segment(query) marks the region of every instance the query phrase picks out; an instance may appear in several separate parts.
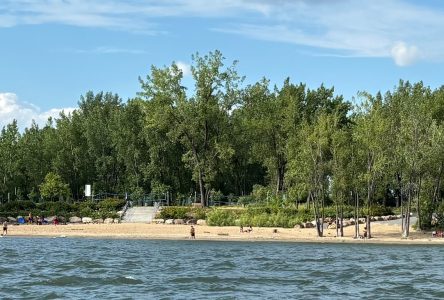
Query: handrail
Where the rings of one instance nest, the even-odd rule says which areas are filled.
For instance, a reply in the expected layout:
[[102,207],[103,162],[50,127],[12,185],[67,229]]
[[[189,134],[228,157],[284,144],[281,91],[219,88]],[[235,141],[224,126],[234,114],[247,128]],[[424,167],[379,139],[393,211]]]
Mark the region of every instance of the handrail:
[[122,210],[122,214],[119,216],[119,220],[121,221],[127,210],[130,204],[130,201],[126,201],[126,202]]

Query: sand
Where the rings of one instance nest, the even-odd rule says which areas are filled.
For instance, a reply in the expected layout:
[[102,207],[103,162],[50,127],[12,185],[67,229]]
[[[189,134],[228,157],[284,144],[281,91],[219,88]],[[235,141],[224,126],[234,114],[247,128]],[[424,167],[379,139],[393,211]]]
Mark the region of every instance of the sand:
[[[444,244],[444,238],[432,238],[430,232],[417,232],[412,229],[409,239],[402,239],[400,226],[391,225],[382,223],[375,223],[371,225],[373,239],[353,239],[354,231],[354,226],[344,228],[345,237],[335,237],[336,229],[326,229],[322,238],[317,237],[316,229],[298,229],[253,227],[253,231],[249,233],[241,233],[238,227],[229,226],[225,227],[207,226],[196,226],[196,240],[241,241],[274,241],[297,242],[334,243],[373,243],[396,244]],[[190,225],[143,224],[135,223],[124,223],[122,224],[85,224],[53,225],[9,225],[8,230],[8,236],[37,237],[68,237],[109,238],[134,239],[165,239],[184,240],[189,238]],[[275,234],[274,229],[278,230]]]

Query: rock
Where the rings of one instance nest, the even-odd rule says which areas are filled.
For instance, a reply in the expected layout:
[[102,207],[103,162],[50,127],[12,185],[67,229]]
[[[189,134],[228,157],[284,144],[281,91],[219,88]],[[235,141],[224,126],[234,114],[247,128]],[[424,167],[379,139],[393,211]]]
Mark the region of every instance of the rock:
[[316,226],[313,224],[314,223],[308,222],[304,224],[304,228],[313,228]]
[[206,220],[202,219],[198,219],[200,220],[197,220],[196,224],[199,225],[206,225],[206,223],[207,225]]
[[366,222],[366,218],[359,218],[359,224],[364,224]]
[[66,218],[62,216],[59,216],[58,219],[59,223],[64,224],[66,224]]
[[7,223],[8,219],[5,217],[0,217],[0,223],[2,223],[6,221]]
[[355,220],[350,219],[349,222],[350,227],[351,225],[355,225],[356,224]]
[[402,217],[402,215],[396,215],[397,220],[398,219],[401,219]]
[[176,224],[181,225],[185,223],[183,219],[174,219],[174,224]]
[[377,221],[377,218],[373,216],[371,218],[370,216],[370,221],[373,222]]
[[343,225],[342,223],[343,227],[347,227],[351,225],[351,222],[349,221],[343,221]]
[[74,216],[69,218],[69,223],[82,223],[82,219],[79,217]]
[[88,217],[83,217],[82,219],[82,223],[86,223],[84,224],[88,223],[92,223],[93,219],[92,221],[92,218]]
[[[311,224],[314,226],[310,228],[312,228],[316,227],[316,222],[314,219],[312,222],[311,220]],[[306,226],[306,228],[307,228],[307,227]]]
[[374,218],[376,218],[376,221],[383,221],[383,220],[382,216],[378,216]]
[[120,223],[121,222],[120,218],[114,218],[114,223]]
[[303,229],[304,227],[304,225],[302,224],[296,224],[294,227],[294,229]]
[[167,219],[166,221],[165,219],[165,224],[174,224],[174,220],[172,219]]
[[13,217],[7,217],[8,221],[8,222],[12,223],[16,223],[17,221],[17,219]]
[[336,224],[334,223],[332,223],[328,225],[327,228],[328,229],[336,229]]
[[125,213],[122,211],[118,211],[117,214],[119,217],[123,217],[121,216]]
[[382,219],[383,217],[383,221],[389,221],[390,219],[390,217],[388,216],[383,216]]
[[93,222],[95,224],[103,224],[104,222],[104,220],[100,218],[98,219],[94,219]]
[[189,219],[191,220],[187,220],[186,224],[189,225],[196,225],[197,221],[194,219]]
[[50,217],[46,217],[45,219],[47,223],[53,223],[53,222],[55,218],[55,216],[48,216]]
[[153,223],[157,224],[161,224],[165,223],[165,220],[163,219],[154,219],[150,222]]
[[114,223],[114,219],[112,218],[107,218],[104,220],[104,224],[110,224]]

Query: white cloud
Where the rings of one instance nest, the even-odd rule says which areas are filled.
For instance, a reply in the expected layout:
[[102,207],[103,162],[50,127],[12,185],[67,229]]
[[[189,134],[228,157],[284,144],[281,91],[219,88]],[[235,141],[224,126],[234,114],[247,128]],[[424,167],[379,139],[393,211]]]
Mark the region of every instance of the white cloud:
[[190,76],[191,74],[191,66],[188,64],[181,61],[177,61],[176,64],[179,69],[181,69],[184,77],[186,76]]
[[419,57],[419,52],[416,46],[409,46],[407,45],[403,42],[399,42],[395,44],[395,46],[391,49],[391,53],[393,58],[395,62],[398,66],[406,66],[411,64],[416,61]]
[[35,105],[26,103],[19,101],[17,95],[13,93],[0,93],[0,128],[2,128],[13,121],[14,119],[17,120],[18,125],[21,130],[31,125],[33,119],[38,125],[42,126],[46,123],[49,117],[57,118],[62,110],[67,114],[73,111],[75,108],[55,108],[45,111],[41,111],[41,109]]
[[393,59],[396,64],[404,66],[420,59],[444,61],[444,43],[440,37],[444,35],[444,10],[435,3],[425,1],[393,0],[356,1],[348,0],[216,0],[166,0],[162,1],[150,0],[135,0],[129,1],[107,0],[3,0],[0,3],[0,27],[7,27],[25,24],[41,24],[52,23],[76,26],[103,28],[150,34],[162,34],[166,32],[160,27],[161,20],[178,17],[185,18],[219,19],[217,31],[246,36],[250,38],[289,43],[314,49],[318,53],[324,51],[333,55],[355,57],[379,57]]

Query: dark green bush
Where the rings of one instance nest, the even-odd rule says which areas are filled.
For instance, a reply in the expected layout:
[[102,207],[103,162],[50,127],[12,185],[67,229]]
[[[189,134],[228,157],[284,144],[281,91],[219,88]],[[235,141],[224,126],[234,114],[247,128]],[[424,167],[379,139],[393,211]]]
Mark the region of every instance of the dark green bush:
[[110,211],[118,211],[125,205],[126,201],[124,199],[120,199],[108,198],[97,203],[97,208],[101,210]]
[[3,212],[7,212],[22,211],[27,210],[31,211],[31,210],[36,208],[36,204],[35,203],[31,201],[26,201],[21,200],[17,201],[11,201],[4,204],[0,206],[0,210]]

